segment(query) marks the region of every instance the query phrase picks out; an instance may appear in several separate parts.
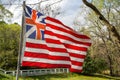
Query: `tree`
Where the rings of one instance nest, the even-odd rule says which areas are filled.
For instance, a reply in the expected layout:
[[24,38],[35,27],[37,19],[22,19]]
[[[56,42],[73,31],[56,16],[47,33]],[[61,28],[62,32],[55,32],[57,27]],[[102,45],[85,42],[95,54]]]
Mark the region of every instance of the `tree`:
[[[92,3],[94,4],[89,3],[85,0],[83,0],[85,4],[87,4],[90,8],[92,4],[92,9],[93,9],[98,12],[95,12],[99,15],[98,16],[94,16],[94,13],[90,10],[86,13],[88,13],[88,16],[86,17],[88,21],[90,21],[89,27],[90,26],[88,30],[91,34],[92,40],[93,40],[93,44],[91,48],[90,52],[94,59],[95,58],[99,58],[97,59],[101,58],[104,59],[107,63],[108,64],[108,68],[110,71],[110,75],[119,75],[120,73],[119,74],[120,70],[119,68],[120,66],[119,62],[120,56],[119,39],[120,37],[118,36],[119,38],[118,37],[118,41],[119,42],[115,41],[115,37],[113,36],[111,36],[111,29],[107,28],[106,27],[107,25],[108,27],[112,24],[114,24],[114,28],[116,29],[117,33],[118,34],[119,34],[120,27],[118,27],[120,23],[119,22],[119,17],[118,19],[119,14],[119,10],[118,8],[119,4],[119,0],[114,0],[116,1],[110,0],[91,0],[93,1]],[[104,21],[104,19],[106,19],[105,21],[108,20],[106,21],[110,23],[112,23],[109,26],[108,25],[108,23],[106,24]],[[95,7],[96,5],[98,8],[98,9]],[[100,11],[103,13],[102,15],[100,12]],[[101,19],[102,17],[103,21],[101,21]],[[106,25],[106,26],[104,25],[105,23]],[[99,2],[99,6],[98,4]],[[99,12],[98,10],[99,8]],[[104,17],[103,15],[104,13]]]
[[[101,21],[105,24],[107,28],[112,34],[111,33],[112,37],[115,37],[113,38],[112,38],[115,43],[117,40],[118,45],[120,46],[120,36],[115,27],[116,26],[114,26],[111,24],[110,23],[100,12],[94,5],[88,2],[86,1],[88,0],[82,0],[86,6],[90,7],[98,16]],[[119,2],[118,0],[116,1]]]
[[8,20],[9,22],[10,18],[14,15],[2,5],[0,5],[0,21],[3,21]]
[[81,73],[89,75],[96,73],[100,73],[107,68],[107,64],[106,64],[105,60],[96,58],[95,57],[93,58],[91,57],[90,52],[91,51],[89,51],[85,59],[85,62],[83,66],[83,72]]
[[20,26],[17,24],[8,24],[2,21],[1,23],[0,21],[0,67],[4,69],[16,69],[17,60],[18,52],[19,37],[20,33]]
[[[92,45],[89,51],[90,57],[96,61],[96,59],[98,60],[102,59],[106,64],[106,70],[103,70],[101,69],[101,72],[106,72],[107,70],[107,74],[114,75],[120,75],[120,68],[119,70],[120,64],[119,65],[120,56],[120,52],[119,43],[116,41],[115,43],[114,38],[116,37],[111,36],[111,30],[108,29],[104,23],[100,20],[99,15],[97,16],[95,16],[95,12],[88,8],[89,7],[84,6],[81,8],[85,11],[81,11],[81,13],[79,13],[79,14],[76,18],[75,23],[76,26],[80,26],[80,31],[86,31],[83,33],[86,33],[91,37],[92,41]],[[103,13],[105,17],[109,22],[110,23],[115,26],[116,29],[119,34],[120,34],[119,32],[120,28],[119,26],[120,22],[119,21],[119,17],[118,17],[120,13],[119,12],[119,0],[114,0],[116,1],[110,0],[92,0],[92,5],[95,5],[99,10],[102,14],[103,16]],[[84,15],[85,15],[84,18],[86,20],[86,24],[81,28],[80,23],[77,19],[78,19],[80,14]],[[102,68],[103,67],[98,67],[101,68]],[[86,27],[87,26],[86,28],[85,25]]]
[[[35,4],[37,4],[37,10],[46,15],[47,15],[51,17],[55,17],[61,13],[59,4],[64,0],[57,0],[52,2],[49,0],[50,1],[47,0],[43,1],[45,0],[41,1]],[[45,3],[47,4],[44,4]],[[43,4],[45,5],[42,5]]]

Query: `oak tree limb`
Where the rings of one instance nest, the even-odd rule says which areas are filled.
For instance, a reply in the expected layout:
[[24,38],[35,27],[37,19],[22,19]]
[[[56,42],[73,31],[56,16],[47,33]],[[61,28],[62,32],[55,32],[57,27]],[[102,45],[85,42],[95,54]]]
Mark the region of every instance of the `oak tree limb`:
[[120,36],[115,27],[116,26],[114,26],[111,24],[110,23],[100,12],[92,3],[90,3],[86,0],[82,0],[84,4],[93,10],[96,14],[97,15],[98,15],[100,20],[105,24],[108,30],[111,30],[109,31],[113,34],[110,35],[114,37],[114,41],[116,42],[117,40],[117,42],[120,46]]

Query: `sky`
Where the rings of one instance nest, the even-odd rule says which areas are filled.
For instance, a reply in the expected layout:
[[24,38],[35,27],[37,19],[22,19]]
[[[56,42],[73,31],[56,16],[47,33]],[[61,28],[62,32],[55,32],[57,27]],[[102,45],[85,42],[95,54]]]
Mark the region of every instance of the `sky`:
[[[83,5],[82,0],[64,0],[58,5],[61,7],[61,11],[65,12],[56,17],[58,19],[66,25],[71,27],[74,28],[73,22],[75,19],[75,18],[80,10],[80,6]],[[16,5],[14,5],[10,7],[6,6],[6,8],[10,10],[14,15],[12,19],[12,23],[16,22],[20,24],[21,26],[21,22],[22,18],[21,20],[22,16],[22,9],[21,5],[20,5],[16,7]],[[33,4],[39,2],[39,0],[26,0],[26,4]],[[5,4],[10,3],[8,2],[12,0],[0,0],[1,1],[0,4],[2,1],[2,4]],[[19,0],[15,0],[17,1],[13,4],[22,4],[22,2],[20,2],[18,3]],[[80,18],[81,16],[80,21],[83,21],[83,17],[81,14]]]

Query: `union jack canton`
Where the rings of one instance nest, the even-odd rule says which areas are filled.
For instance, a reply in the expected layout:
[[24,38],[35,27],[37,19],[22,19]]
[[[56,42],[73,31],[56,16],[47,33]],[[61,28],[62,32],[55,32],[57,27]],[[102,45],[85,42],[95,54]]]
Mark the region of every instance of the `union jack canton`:
[[26,37],[31,39],[44,40],[44,32],[46,24],[45,21],[45,17],[47,16],[45,16],[41,13],[36,11],[36,10],[29,8],[31,7],[26,6],[25,10],[25,14],[26,18],[25,16],[26,28]]

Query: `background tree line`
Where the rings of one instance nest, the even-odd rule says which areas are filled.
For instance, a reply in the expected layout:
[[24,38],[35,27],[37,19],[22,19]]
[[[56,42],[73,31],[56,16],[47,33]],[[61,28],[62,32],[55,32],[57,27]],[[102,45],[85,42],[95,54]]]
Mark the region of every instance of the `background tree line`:
[[11,19],[13,15],[13,14],[2,5],[0,5],[0,68],[2,68],[6,70],[6,69],[11,70],[15,70],[16,68],[17,61],[18,51],[19,45],[18,47],[19,43],[20,27],[20,25],[16,24],[18,23],[10,24],[9,24],[5,22],[9,22]]
[[18,51],[19,45],[18,47],[19,43],[19,39],[20,31],[20,26],[17,24],[8,24],[3,21],[0,21],[0,67],[4,69],[16,69],[17,59]]
[[[83,73],[86,74],[97,73],[106,74],[114,76],[119,76],[120,74],[120,47],[117,42],[113,41],[115,37],[111,36],[111,32],[110,30],[106,28],[106,26],[94,12],[89,8],[84,5],[83,4],[80,8],[84,11],[79,12],[75,19],[74,20],[73,24],[75,25],[73,26],[79,26],[79,31],[91,37],[92,41],[92,45],[88,51],[88,53],[86,57],[83,69]],[[1,5],[0,7],[0,11],[2,11],[3,12],[0,12],[0,35],[0,68],[11,70],[15,70],[16,69],[17,61],[19,40],[20,30],[20,25],[16,24],[9,24],[4,21],[6,16],[8,15],[1,14],[5,12],[4,11],[8,11],[5,13],[9,14],[9,17],[12,17],[12,14]],[[98,9],[111,24],[114,25],[118,33],[120,34],[120,6],[119,8],[120,1],[118,0],[91,0],[91,3],[98,8]],[[55,4],[46,4],[46,6],[44,8],[40,6],[42,2],[41,2],[37,4],[38,8],[37,9],[47,15],[49,15],[53,17],[55,17],[60,14],[63,12],[60,12],[60,6],[52,8],[51,6]],[[84,14],[85,24],[81,26],[81,22],[79,20],[79,16]],[[60,1],[56,3],[59,3],[64,0],[60,0]],[[86,26],[88,27],[85,27]]]
[[[89,52],[89,57],[85,60],[91,60],[89,61],[88,61],[87,65],[85,69],[87,69],[91,64],[91,69],[89,70],[88,68],[88,71],[93,71],[106,74],[111,74],[109,75],[115,76],[120,75],[120,45],[118,41],[115,41],[115,37],[110,34],[112,34],[110,29],[107,28],[105,24],[101,21],[100,16],[95,14],[96,13],[89,8],[85,6],[83,6],[83,11],[80,13],[78,14],[83,14],[87,15],[85,17],[86,23],[88,27],[87,28],[83,27],[80,28],[80,31],[90,36],[91,36],[92,41],[92,45]],[[98,8],[98,9],[101,13],[109,22],[109,23],[113,25],[119,34],[120,35],[120,5],[119,7],[120,1],[118,0],[92,0],[91,4],[92,4]],[[76,21],[75,19],[75,25],[79,26],[79,21]],[[84,72],[88,73],[90,72],[86,72],[87,70]],[[76,16],[79,17],[79,16],[80,15]],[[118,37],[120,37],[119,35]]]

